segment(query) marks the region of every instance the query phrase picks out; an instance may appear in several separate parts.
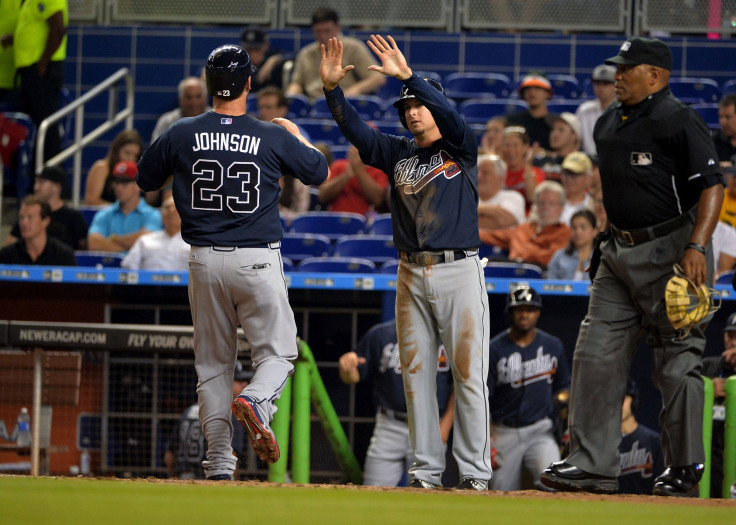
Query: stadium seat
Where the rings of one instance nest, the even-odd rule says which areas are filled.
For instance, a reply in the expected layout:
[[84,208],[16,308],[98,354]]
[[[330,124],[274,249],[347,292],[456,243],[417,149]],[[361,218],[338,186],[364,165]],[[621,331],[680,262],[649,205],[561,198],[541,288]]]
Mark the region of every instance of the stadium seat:
[[329,238],[323,235],[307,233],[285,233],[281,241],[281,250],[282,256],[287,257],[293,261],[297,262],[310,257],[323,257],[329,255],[331,251],[331,242]]
[[384,116],[384,120],[372,122],[382,133],[392,135],[409,138],[413,138],[413,136],[399,121],[397,112],[395,108],[390,107]]
[[576,99],[580,97],[582,89],[576,77],[564,74],[549,74],[548,78],[553,88],[554,93],[553,98],[569,99]]
[[308,98],[305,95],[293,94],[287,97],[289,100],[289,108],[287,116],[289,118],[305,118],[308,116],[311,106]]
[[733,277],[734,271],[732,270],[728,270],[717,275],[715,282],[715,284],[731,285]]
[[105,208],[109,205],[81,205],[76,208],[84,217],[88,225],[91,225],[93,219],[96,213]]
[[290,258],[282,256],[283,271],[286,272],[293,272],[295,267],[293,262]]
[[595,98],[593,86],[591,78],[587,78],[582,84],[581,90],[579,98],[586,99],[591,99]]
[[258,113],[257,100],[257,96],[248,96],[246,100],[246,112],[252,116],[257,117]]
[[302,272],[346,273],[375,273],[375,264],[371,261],[363,258],[341,257],[313,257],[303,260],[297,267],[297,271]]
[[709,128],[720,128],[718,113],[719,104],[715,103],[696,103],[691,105],[692,108],[699,113],[706,123]]
[[299,126],[303,128],[309,135],[312,143],[317,142],[325,142],[331,145],[343,145],[348,143],[340,130],[336,122],[331,119],[303,119],[298,122]]
[[82,267],[109,268],[117,268],[121,266],[121,263],[125,255],[121,253],[114,252],[78,250],[74,252],[77,262],[77,266]]
[[721,90],[723,96],[730,94],[736,93],[736,79],[732,79],[725,82],[722,87]]
[[376,235],[393,235],[392,222],[391,215],[389,212],[384,214],[380,214],[375,216],[369,228],[368,233]]
[[398,257],[398,253],[394,246],[392,235],[347,235],[339,238],[335,245],[335,256],[344,257],[355,257],[368,259],[376,264],[381,264],[387,261]]
[[559,114],[563,112],[569,112],[574,114],[578,108],[581,102],[580,100],[562,99],[553,99],[547,103],[548,112],[552,113]]
[[426,78],[430,78],[438,82],[442,83],[442,76],[439,74],[433,71],[425,70],[415,70],[414,72],[420,77],[426,79]]
[[444,87],[448,96],[459,103],[465,100],[475,98],[490,98],[503,99],[509,97],[510,93],[510,80],[506,75],[495,73],[455,73],[447,76],[444,82]]
[[[359,113],[360,117],[364,120],[377,120],[381,119],[385,112],[385,105],[383,100],[377,96],[364,95],[351,97],[347,99]],[[312,104],[309,117],[313,119],[331,119],[333,118],[328,106],[326,98],[318,99]]]
[[526,263],[506,262],[489,262],[484,269],[486,278],[511,278],[538,279],[542,279],[542,269],[538,266]]
[[690,104],[695,103],[714,102],[718,102],[721,95],[719,86],[717,82],[709,78],[693,77],[682,77],[678,78],[670,78],[669,85],[674,95],[684,102]]
[[393,104],[398,98],[403,85],[401,81],[394,77],[388,76],[390,77],[386,77],[386,83],[374,94],[389,104]]
[[335,240],[341,236],[364,233],[366,224],[366,220],[364,216],[356,213],[340,212],[307,212],[297,216],[292,220],[291,227],[291,231],[297,233],[306,233],[321,234],[326,236],[332,240]]
[[380,268],[379,273],[384,274],[391,274],[395,275],[397,274],[400,261],[399,259],[392,259],[382,264]]
[[512,112],[521,111],[527,108],[527,104],[518,100],[512,99],[493,99],[489,100],[479,99],[470,99],[461,103],[459,107],[459,111],[466,119],[470,123],[484,123],[493,117],[498,116],[502,116]]
[[478,254],[479,258],[487,258],[490,260],[497,259],[504,259],[508,257],[509,252],[506,250],[494,245],[482,244],[479,248],[479,252]]

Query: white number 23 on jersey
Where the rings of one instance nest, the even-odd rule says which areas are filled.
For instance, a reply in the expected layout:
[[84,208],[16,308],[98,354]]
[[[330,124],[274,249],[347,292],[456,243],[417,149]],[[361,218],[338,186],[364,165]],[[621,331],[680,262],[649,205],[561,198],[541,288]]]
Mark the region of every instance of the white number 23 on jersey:
[[215,160],[200,159],[193,166],[192,173],[196,177],[192,184],[192,208],[199,210],[223,211],[223,203],[232,213],[253,213],[259,206],[260,168],[253,162],[234,162],[225,170],[219,162]]

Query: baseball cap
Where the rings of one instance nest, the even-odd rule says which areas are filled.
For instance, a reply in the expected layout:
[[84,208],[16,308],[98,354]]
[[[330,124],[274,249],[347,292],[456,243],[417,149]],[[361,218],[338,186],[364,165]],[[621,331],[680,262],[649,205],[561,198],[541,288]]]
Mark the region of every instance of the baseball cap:
[[37,178],[51,181],[52,182],[60,184],[64,188],[67,183],[67,175],[63,168],[56,166],[50,166],[44,168],[42,172],[37,176]]
[[552,86],[550,82],[547,78],[542,75],[538,74],[528,74],[523,78],[518,87],[519,94],[521,94],[524,88],[529,87],[539,87],[547,90],[550,94],[554,93]]
[[557,120],[562,120],[570,126],[578,138],[582,138],[582,129],[581,124],[579,120],[573,113],[568,112],[564,112],[554,117],[553,122]]
[[728,318],[726,325],[723,332],[736,331],[736,312],[733,312]]
[[633,37],[624,42],[621,46],[618,55],[605,60],[605,64],[637,65],[642,64],[646,64],[662,68],[668,70],[672,70],[673,57],[670,49],[664,42],[656,38]]
[[129,161],[121,161],[114,165],[112,176],[114,180],[118,180],[122,181],[127,182],[135,181],[137,173],[137,166],[135,162]]
[[246,369],[240,361],[236,361],[236,365],[235,367],[233,380],[241,382],[247,381],[251,381],[254,375],[253,371]]
[[594,81],[608,82],[613,83],[614,81],[614,76],[616,72],[616,68],[610,65],[604,64],[598,66],[594,69],[590,78]]
[[254,47],[258,47],[267,42],[268,41],[268,37],[264,30],[257,26],[246,26],[241,33],[241,40],[244,48]]
[[583,152],[578,151],[569,154],[565,157],[561,165],[561,168],[576,174],[589,173],[592,171],[592,163],[589,157]]

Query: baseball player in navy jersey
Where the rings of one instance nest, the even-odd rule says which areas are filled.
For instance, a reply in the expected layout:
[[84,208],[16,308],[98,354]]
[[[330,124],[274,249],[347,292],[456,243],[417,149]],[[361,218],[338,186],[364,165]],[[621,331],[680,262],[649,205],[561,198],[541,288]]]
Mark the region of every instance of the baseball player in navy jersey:
[[544,489],[538,478],[546,466],[560,457],[560,450],[554,435],[554,412],[553,397],[570,388],[570,373],[564,349],[561,340],[536,327],[542,308],[541,298],[535,290],[527,285],[518,285],[507,296],[507,313],[511,321],[510,328],[495,336],[490,342],[489,371],[488,382],[492,415],[492,425],[491,434],[494,446],[497,450],[497,464],[491,484],[494,490],[512,491],[521,489],[522,467],[526,469],[533,477],[536,487]]
[[384,134],[366,124],[346,99],[338,84],[354,66],[342,67],[342,43],[333,37],[322,49],[320,72],[328,105],[343,134],[358,150],[363,162],[388,174],[394,243],[401,258],[397,279],[396,321],[411,441],[416,460],[410,470],[410,487],[430,489],[440,486],[445,460],[440,431],[436,392],[437,348],[444,343],[453,373],[456,401],[453,451],[461,478],[456,488],[485,490],[491,477],[488,399],[486,381],[488,369],[489,313],[482,264],[476,253],[479,245],[477,206],[477,141],[471,129],[449,103],[439,83],[421,78],[412,72],[393,38],[372,35],[368,45],[383,63],[369,69],[403,81],[400,97],[395,104],[401,121],[413,135],[412,139]]
[[626,393],[622,407],[621,431],[622,437],[618,449],[620,461],[620,473],[617,479],[619,484],[618,493],[643,494],[652,494],[655,479],[664,471],[664,461],[660,438],[660,434],[638,423],[635,416],[639,403],[639,394],[635,382],[629,378]]
[[[213,111],[177,121],[147,149],[139,163],[138,184],[145,192],[159,189],[173,172],[173,196],[182,220],[182,238],[192,246],[189,261],[189,297],[194,327],[195,362],[200,422],[209,447],[203,466],[208,479],[231,479],[235,464],[231,443],[233,430],[229,408],[247,430],[257,455],[270,464],[279,459],[279,449],[270,427],[276,402],[293,367],[290,361],[297,357],[295,320],[289,304],[280,251],[282,231],[278,210],[280,194],[279,177],[289,173],[308,185],[322,183],[328,174],[327,159],[302,137],[294,124],[284,118],[265,123],[246,114],[246,98],[250,89],[250,76],[254,70],[247,52],[236,45],[224,45],[211,52],[205,68],[208,91],[213,97]],[[231,387],[236,357],[236,330],[240,324],[252,349],[254,380],[233,401]]]
[[[344,353],[339,360],[340,379],[349,385],[363,381],[372,381],[374,400],[378,407],[375,426],[364,464],[363,484],[375,486],[397,486],[405,473],[414,461],[409,435],[408,418],[401,372],[401,365],[395,319],[374,326],[363,336],[355,351]],[[444,347],[440,347],[437,369],[437,394],[442,442],[447,443],[454,418],[454,398],[449,364]]]

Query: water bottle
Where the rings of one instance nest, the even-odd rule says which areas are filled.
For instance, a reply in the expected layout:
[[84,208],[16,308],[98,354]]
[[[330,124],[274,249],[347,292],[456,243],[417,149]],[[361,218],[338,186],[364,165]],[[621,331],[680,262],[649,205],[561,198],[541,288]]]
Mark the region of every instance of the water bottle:
[[22,407],[17,419],[17,447],[30,447],[32,439],[30,425],[30,416],[27,407]]
[[81,452],[80,463],[80,471],[81,475],[86,476],[90,476],[90,454],[88,450],[84,450]]

